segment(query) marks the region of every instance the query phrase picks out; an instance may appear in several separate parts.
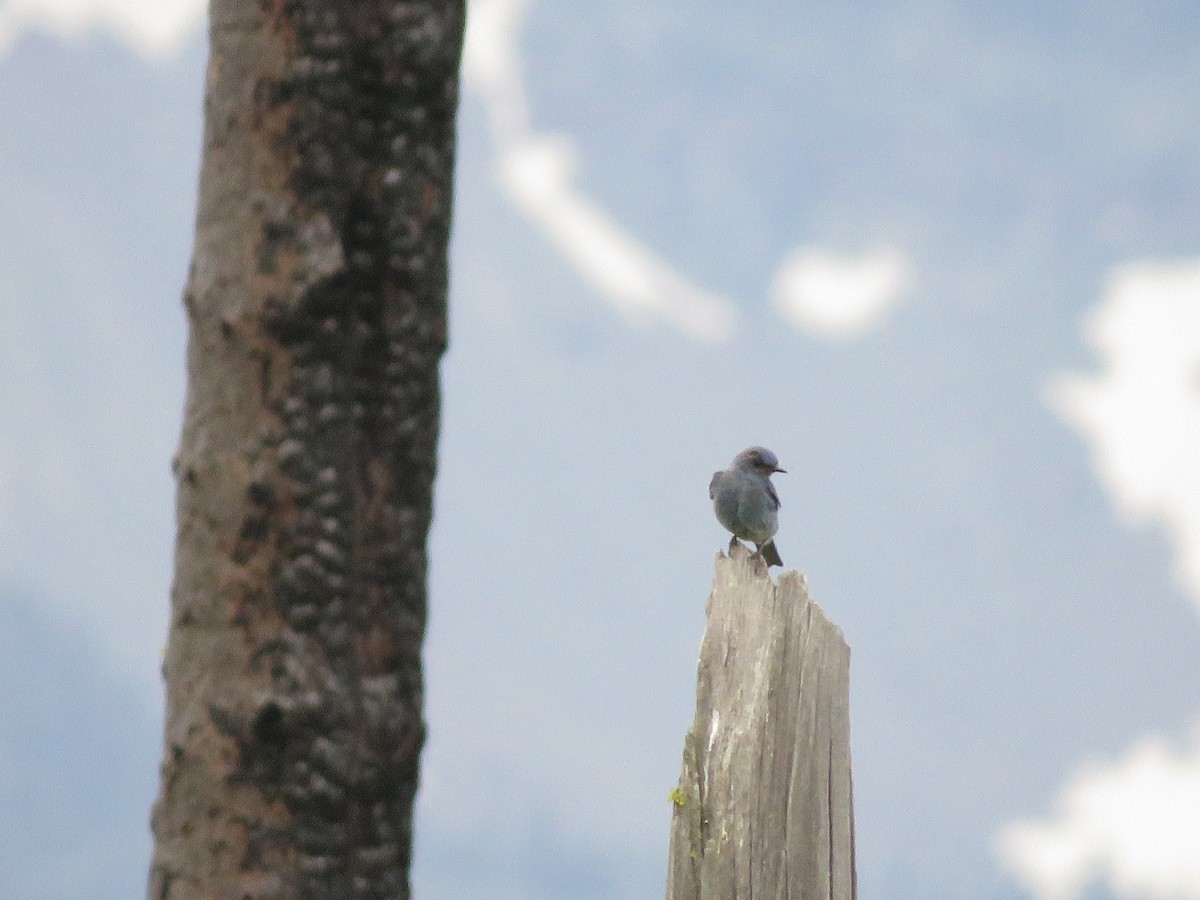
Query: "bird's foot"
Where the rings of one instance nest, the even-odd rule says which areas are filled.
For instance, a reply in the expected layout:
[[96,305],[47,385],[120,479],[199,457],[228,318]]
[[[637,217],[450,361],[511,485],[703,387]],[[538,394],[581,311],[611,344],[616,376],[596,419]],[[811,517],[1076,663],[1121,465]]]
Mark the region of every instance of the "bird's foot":
[[732,536],[729,543],[728,550],[731,554],[736,547],[740,546],[737,536]]

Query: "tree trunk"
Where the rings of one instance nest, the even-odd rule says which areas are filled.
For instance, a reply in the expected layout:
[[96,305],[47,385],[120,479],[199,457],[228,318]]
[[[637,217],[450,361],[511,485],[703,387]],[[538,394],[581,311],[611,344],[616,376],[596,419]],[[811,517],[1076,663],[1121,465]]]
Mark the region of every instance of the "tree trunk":
[[424,735],[420,654],[426,616],[426,556],[439,411],[438,365],[446,343],[446,268],[463,2],[368,0],[212,0],[204,146],[194,256],[184,300],[189,320],[188,395],[176,469],[178,530],[170,634],[165,662],[166,720],[160,791],[151,819],[156,843],[148,887],[152,900],[195,898],[407,898],[413,802]]
[[674,803],[666,895],[669,900],[731,900],[766,896],[775,900],[855,900],[856,887],[848,706],[849,650],[840,631],[808,596],[802,573],[788,569],[772,584],[765,564],[740,545],[728,557],[718,556],[698,666],[695,721],[686,738],[679,786],[671,793]]

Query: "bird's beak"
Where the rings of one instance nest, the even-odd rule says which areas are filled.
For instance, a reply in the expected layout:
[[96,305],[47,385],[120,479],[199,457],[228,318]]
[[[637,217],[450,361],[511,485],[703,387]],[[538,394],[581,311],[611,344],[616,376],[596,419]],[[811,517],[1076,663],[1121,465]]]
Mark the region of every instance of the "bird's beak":
[[775,467],[772,472],[786,474],[787,470],[780,467]]

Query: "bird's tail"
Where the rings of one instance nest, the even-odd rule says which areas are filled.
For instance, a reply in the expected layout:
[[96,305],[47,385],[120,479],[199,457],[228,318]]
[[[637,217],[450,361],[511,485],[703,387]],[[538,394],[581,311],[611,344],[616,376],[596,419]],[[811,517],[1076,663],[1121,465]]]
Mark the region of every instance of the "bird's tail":
[[769,540],[759,548],[760,554],[767,563],[768,567],[773,566],[782,566],[783,563],[773,540]]

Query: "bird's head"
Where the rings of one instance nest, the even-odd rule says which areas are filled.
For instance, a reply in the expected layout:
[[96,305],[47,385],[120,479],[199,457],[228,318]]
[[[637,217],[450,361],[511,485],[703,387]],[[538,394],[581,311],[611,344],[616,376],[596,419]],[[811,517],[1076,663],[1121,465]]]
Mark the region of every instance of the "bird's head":
[[777,457],[771,450],[760,446],[752,446],[741,451],[733,460],[733,467],[738,469],[768,476],[774,473],[786,473],[785,469],[781,468]]

